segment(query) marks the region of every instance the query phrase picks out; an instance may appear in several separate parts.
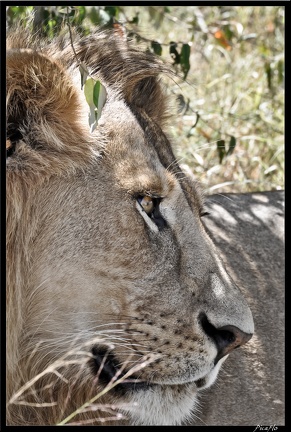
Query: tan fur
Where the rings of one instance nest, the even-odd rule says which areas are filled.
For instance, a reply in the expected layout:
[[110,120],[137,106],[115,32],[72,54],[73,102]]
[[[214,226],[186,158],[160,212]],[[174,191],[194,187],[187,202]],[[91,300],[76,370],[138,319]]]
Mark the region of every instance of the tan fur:
[[[166,101],[158,76],[167,68],[152,56],[138,51],[115,32],[100,32],[85,39],[74,38],[76,59],[69,41],[62,40],[46,43],[28,36],[18,28],[8,36],[7,55],[7,224],[7,424],[26,425],[57,424],[94,397],[93,402],[70,420],[99,424],[106,418],[106,424],[153,425],[178,425],[192,416],[197,404],[197,392],[213,383],[225,356],[216,363],[218,345],[201,323],[206,315],[210,328],[225,332],[236,328],[248,335],[254,333],[252,315],[243,297],[224,269],[212,243],[201,224],[203,202],[199,186],[183,173],[175,160],[170,142],[163,131],[168,114]],[[85,63],[91,74],[105,85],[107,98],[97,129],[90,135],[87,118],[87,106],[81,90],[78,62]],[[130,379],[131,367],[136,368],[133,378],[151,385],[142,389],[120,387],[107,391],[100,399],[95,397],[106,386],[98,377],[104,365],[94,372],[100,347],[109,351],[122,371],[121,380]],[[150,196],[159,213],[151,217],[138,204],[143,196]],[[239,342],[238,336],[234,343],[227,339],[224,355],[230,352]],[[109,420],[119,412],[125,418]],[[102,403],[103,409],[92,405]]]

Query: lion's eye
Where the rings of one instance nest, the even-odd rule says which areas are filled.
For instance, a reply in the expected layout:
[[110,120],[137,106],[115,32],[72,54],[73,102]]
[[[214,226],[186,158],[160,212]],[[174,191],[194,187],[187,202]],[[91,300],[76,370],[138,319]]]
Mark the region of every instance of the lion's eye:
[[151,214],[154,208],[154,203],[152,198],[148,196],[141,196],[137,198],[141,206],[145,212],[149,215]]
[[158,228],[159,230],[163,229],[166,225],[166,222],[162,216],[159,209],[159,205],[161,201],[161,198],[155,198],[148,196],[138,196],[137,199],[138,203],[148,216],[155,224]]

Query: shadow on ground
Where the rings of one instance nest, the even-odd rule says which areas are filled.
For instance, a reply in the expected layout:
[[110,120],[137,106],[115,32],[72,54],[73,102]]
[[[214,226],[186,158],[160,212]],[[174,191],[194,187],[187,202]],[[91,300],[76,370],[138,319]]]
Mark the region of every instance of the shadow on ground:
[[204,218],[206,229],[219,250],[228,272],[247,298],[254,317],[255,327],[255,334],[248,344],[232,353],[226,361],[215,385],[205,390],[200,399],[201,403],[198,425],[284,425],[284,375],[285,353],[284,320],[284,278],[285,274],[284,259],[284,191],[274,191],[258,193],[214,195],[207,198],[206,205],[210,215]]

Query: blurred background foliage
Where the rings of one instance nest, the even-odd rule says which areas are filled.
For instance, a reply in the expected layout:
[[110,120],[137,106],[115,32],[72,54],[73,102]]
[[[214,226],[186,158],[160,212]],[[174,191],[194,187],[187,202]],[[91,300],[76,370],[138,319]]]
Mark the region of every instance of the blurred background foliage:
[[176,156],[180,163],[187,164],[208,192],[243,192],[284,189],[284,6],[131,6],[46,6],[8,6],[6,12],[7,27],[21,19],[33,32],[38,31],[50,38],[62,32],[68,32],[67,22],[85,36],[99,26],[124,28],[128,37],[135,40],[143,49],[154,52],[173,67],[176,73],[176,79],[168,80],[165,87],[171,98],[171,110],[173,117],[168,133],[173,137]]

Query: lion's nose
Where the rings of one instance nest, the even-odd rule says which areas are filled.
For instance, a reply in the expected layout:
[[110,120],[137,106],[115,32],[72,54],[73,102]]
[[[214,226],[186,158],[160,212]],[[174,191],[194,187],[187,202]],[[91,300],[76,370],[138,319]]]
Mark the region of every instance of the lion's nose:
[[211,324],[207,318],[208,317],[204,314],[200,317],[200,321],[203,329],[208,336],[213,339],[218,349],[218,353],[216,358],[215,363],[236,348],[248,342],[251,338],[253,334],[246,333],[237,327],[232,325],[226,325],[222,327],[218,328]]

